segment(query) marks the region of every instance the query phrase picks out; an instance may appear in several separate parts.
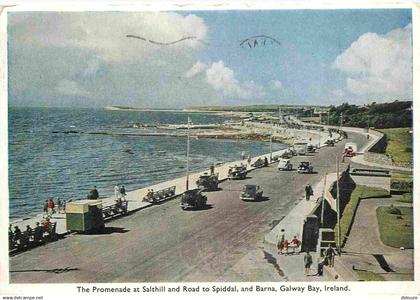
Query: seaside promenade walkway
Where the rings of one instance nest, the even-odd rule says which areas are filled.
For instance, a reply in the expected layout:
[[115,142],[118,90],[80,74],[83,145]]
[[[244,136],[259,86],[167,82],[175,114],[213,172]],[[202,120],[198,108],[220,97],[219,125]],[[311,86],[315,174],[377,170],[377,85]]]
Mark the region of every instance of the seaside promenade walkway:
[[[274,163],[267,167],[253,170],[245,179],[223,181],[218,191],[206,192],[209,206],[205,209],[185,211],[179,207],[179,196],[161,205],[157,205],[122,218],[115,219],[107,223],[105,232],[87,235],[79,234],[67,235],[62,239],[28,251],[22,252],[10,257],[10,279],[11,283],[96,282],[191,282],[203,281],[218,282],[283,281],[292,280],[298,274],[303,274],[302,255],[289,256],[296,268],[291,270],[277,255],[271,255],[266,249],[263,237],[284,217],[290,214],[303,197],[306,183],[315,186],[323,180],[324,174],[334,172],[335,156],[340,154],[346,142],[342,141],[335,147],[323,147],[315,154],[293,157],[291,160],[295,167],[301,161],[310,161],[316,170],[313,174],[300,174],[295,171],[279,171]],[[256,202],[240,201],[240,191],[244,184],[258,184],[264,189],[264,199]],[[365,141],[361,136],[351,136],[350,139]],[[65,270],[55,274],[54,270]]]
[[[175,198],[175,197],[184,193],[186,189],[186,175],[178,178],[156,184],[132,191],[128,191],[126,198],[128,202],[128,213],[133,212],[152,206],[152,203],[142,201],[143,198],[147,193],[149,189],[153,189],[155,191],[161,190],[172,186],[176,187],[175,195],[168,200]],[[304,139],[313,139],[313,141],[318,134],[317,142],[318,140],[322,146],[329,138],[328,133],[324,132],[290,129],[288,129],[288,134],[297,138]],[[219,180],[224,182],[228,177],[229,166],[238,165],[242,163],[247,166],[248,171],[256,169],[247,164],[247,160],[239,160],[237,161],[229,162],[215,167],[215,173],[219,173]],[[34,229],[36,222],[41,222],[45,216],[41,213],[40,213],[35,216],[16,220],[11,223],[13,227],[17,226],[23,230],[29,225]],[[49,221],[57,223],[56,230],[57,234],[67,234],[66,223],[66,218],[64,213],[54,213]],[[209,172],[209,170],[204,170],[201,172],[189,174],[189,189],[195,189],[196,187],[195,181],[205,172]],[[103,206],[107,206],[115,204],[115,196],[101,198]],[[259,158],[270,157],[270,153],[257,156],[252,158],[251,163],[255,161]],[[284,152],[284,150],[272,152],[273,157]],[[265,128],[269,125],[265,124],[261,127]],[[332,138],[338,138],[337,133]]]

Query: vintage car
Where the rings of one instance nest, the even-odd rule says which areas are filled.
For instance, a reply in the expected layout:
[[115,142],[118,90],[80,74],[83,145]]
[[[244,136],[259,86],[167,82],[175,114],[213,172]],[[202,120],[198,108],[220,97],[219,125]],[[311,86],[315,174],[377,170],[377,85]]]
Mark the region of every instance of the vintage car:
[[247,170],[246,165],[242,164],[238,165],[230,166],[228,172],[228,178],[231,179],[245,179],[247,175]]
[[262,157],[258,158],[255,162],[251,164],[252,167],[259,168],[268,166],[268,161],[267,157],[261,158]]
[[299,155],[306,155],[307,151],[308,142],[295,142],[293,146],[298,156]]
[[293,165],[291,163],[289,159],[281,159],[279,162],[278,166],[278,170],[283,171],[281,170],[286,170],[288,171],[293,169]]
[[297,169],[298,173],[313,173],[313,167],[310,162],[305,161],[301,161]]
[[210,174],[204,173],[202,176],[201,174],[199,178],[196,182],[197,187],[200,189],[208,191],[213,191],[218,189],[219,180],[218,179],[218,174]]
[[248,184],[243,186],[240,196],[240,199],[243,201],[258,201],[262,199],[263,191],[260,187],[260,186],[252,184]]
[[332,146],[331,147],[335,145],[335,141],[333,139],[329,139],[324,143],[328,146]]
[[192,209],[201,209],[206,207],[207,203],[207,198],[206,196],[202,194],[200,190],[189,190],[185,191],[181,198],[181,208],[184,210],[191,208]]

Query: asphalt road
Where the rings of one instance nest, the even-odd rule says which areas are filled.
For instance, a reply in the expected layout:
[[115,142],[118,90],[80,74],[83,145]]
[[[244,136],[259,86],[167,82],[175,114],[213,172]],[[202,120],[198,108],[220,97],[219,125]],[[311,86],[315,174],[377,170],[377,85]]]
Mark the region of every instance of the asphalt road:
[[[308,183],[313,185],[322,180],[324,173],[335,171],[335,156],[343,150],[346,141],[355,141],[360,149],[366,141],[362,135],[349,134],[349,140],[340,142],[337,147],[323,147],[315,156],[296,157],[291,160],[296,168],[298,161],[306,160],[313,163],[315,174],[299,174],[295,171],[278,171],[275,164],[250,172],[247,179],[239,181],[226,181],[220,184],[221,190],[207,193],[209,209],[197,211],[181,211],[179,197],[171,201],[139,211],[129,216],[107,223],[107,233],[92,235],[69,235],[59,241],[10,257],[10,282],[15,283],[42,283],[53,282],[57,283],[78,282],[162,282],[215,281],[242,281],[231,268],[248,253],[262,248],[264,235],[270,230],[273,223],[285,216],[304,195],[304,186]],[[243,202],[238,198],[242,186],[248,183],[258,184],[263,188],[266,198],[260,202]],[[342,163],[341,168],[347,166]]]

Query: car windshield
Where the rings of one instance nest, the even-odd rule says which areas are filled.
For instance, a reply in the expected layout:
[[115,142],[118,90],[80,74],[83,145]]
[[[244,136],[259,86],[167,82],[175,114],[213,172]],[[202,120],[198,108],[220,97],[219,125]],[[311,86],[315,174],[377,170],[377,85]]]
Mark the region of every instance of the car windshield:
[[254,185],[246,185],[243,187],[243,191],[250,192],[256,190],[256,186]]

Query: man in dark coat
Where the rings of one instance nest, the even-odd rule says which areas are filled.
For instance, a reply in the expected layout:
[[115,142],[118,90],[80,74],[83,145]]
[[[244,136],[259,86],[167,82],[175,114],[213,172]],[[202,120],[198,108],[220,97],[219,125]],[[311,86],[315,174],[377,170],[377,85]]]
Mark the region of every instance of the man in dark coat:
[[313,191],[312,188],[308,183],[305,188],[305,190],[306,200],[309,201],[311,196],[313,195]]

